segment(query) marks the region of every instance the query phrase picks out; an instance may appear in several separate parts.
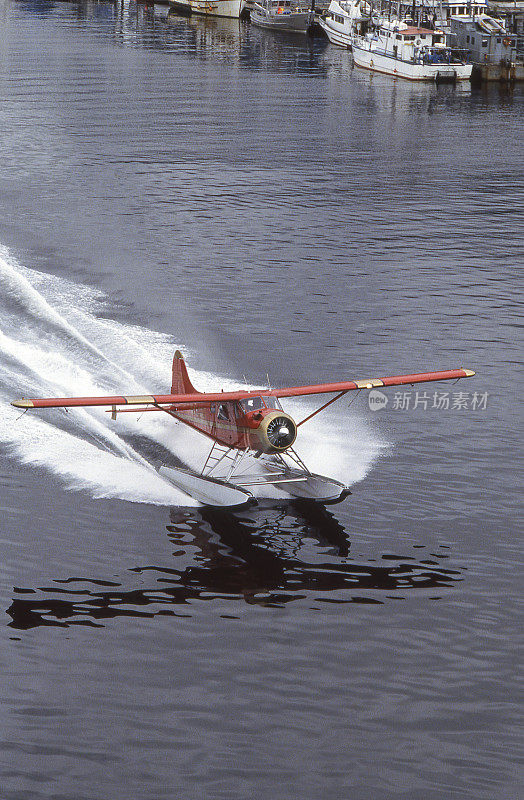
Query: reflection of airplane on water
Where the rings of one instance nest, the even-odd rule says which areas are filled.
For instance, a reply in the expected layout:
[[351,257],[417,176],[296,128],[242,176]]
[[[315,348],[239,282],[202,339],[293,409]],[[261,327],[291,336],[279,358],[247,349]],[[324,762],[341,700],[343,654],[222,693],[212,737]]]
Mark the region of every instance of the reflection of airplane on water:
[[426,562],[407,556],[384,554],[360,563],[349,560],[349,542],[344,528],[328,509],[314,504],[298,501],[281,507],[251,509],[241,516],[214,509],[187,510],[173,509],[167,531],[176,548],[172,566],[130,567],[121,582],[77,577],[56,580],[44,588],[14,590],[15,596],[7,612],[12,619],[10,627],[22,630],[44,625],[61,626],[78,625],[103,626],[107,620],[120,617],[192,616],[192,607],[202,600],[209,601],[231,601],[231,616],[235,615],[235,604],[239,599],[249,604],[277,607],[307,598],[309,602],[382,604],[390,595],[398,598],[411,591],[449,588],[462,577],[459,571],[441,567],[436,553]]

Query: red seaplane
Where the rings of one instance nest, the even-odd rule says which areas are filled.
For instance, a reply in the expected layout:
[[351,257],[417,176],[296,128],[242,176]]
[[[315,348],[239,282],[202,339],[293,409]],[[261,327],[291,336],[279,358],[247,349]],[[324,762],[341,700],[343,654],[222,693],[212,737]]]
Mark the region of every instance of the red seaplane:
[[[214,442],[200,473],[170,466],[158,467],[159,473],[188,495],[205,505],[233,508],[256,502],[249,487],[269,485],[279,487],[292,497],[305,498],[326,504],[340,502],[350,493],[348,488],[334,479],[311,473],[293,447],[299,427],[350,391],[435,381],[456,380],[474,375],[473,370],[461,369],[274,389],[243,390],[199,393],[191,383],[182,354],[176,350],[173,362],[171,394],[164,395],[120,396],[32,399],[24,399],[13,402],[13,406],[24,409],[43,408],[109,406],[114,420],[118,413],[161,411],[209,437]],[[295,422],[281,407],[280,398],[335,393],[333,397],[299,422]]]

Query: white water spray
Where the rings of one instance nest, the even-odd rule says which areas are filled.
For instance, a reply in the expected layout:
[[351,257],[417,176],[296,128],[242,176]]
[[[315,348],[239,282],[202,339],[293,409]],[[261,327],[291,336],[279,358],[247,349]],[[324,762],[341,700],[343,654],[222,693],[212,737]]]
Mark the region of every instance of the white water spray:
[[[17,263],[4,248],[0,248],[0,441],[14,458],[60,477],[68,488],[87,491],[94,497],[114,498],[165,505],[195,505],[192,500],[162,479],[150,463],[128,440],[137,435],[156,443],[198,470],[209,449],[209,440],[160,413],[120,414],[116,423],[101,409],[50,410],[37,414],[23,414],[9,405],[11,400],[21,397],[164,393],[169,392],[172,354],[180,343],[154,331],[98,317],[106,302],[102,293],[56,277],[30,270]],[[330,413],[301,428],[298,450],[312,470],[328,474],[350,484],[363,478],[384,445],[373,436],[362,419],[348,416],[343,405],[336,415]],[[190,367],[196,387],[202,390],[235,389],[237,385],[216,375],[196,371]],[[285,406],[299,420],[315,407],[315,401],[295,400]]]

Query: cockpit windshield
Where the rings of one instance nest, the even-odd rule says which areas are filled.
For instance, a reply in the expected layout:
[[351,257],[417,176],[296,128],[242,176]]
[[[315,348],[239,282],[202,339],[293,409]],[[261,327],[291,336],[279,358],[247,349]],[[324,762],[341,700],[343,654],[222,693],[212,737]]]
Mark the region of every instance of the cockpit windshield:
[[251,397],[240,400],[240,404],[244,412],[247,413],[264,408],[265,407],[261,397]]
[[270,397],[264,397],[262,398],[268,408],[282,410],[282,407],[278,399],[279,398],[268,396]]
[[244,413],[247,413],[265,408],[274,409],[281,409],[280,401],[277,398],[268,396],[270,397],[250,397],[239,401]]

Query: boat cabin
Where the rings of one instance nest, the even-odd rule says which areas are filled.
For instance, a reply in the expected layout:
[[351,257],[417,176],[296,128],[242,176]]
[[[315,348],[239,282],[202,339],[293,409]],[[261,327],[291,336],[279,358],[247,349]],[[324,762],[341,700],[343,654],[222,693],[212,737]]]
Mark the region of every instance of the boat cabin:
[[394,27],[386,22],[376,34],[376,41],[372,49],[376,52],[380,52],[395,59],[413,64],[448,64],[457,62],[456,54],[446,45],[446,37],[443,31],[411,26],[407,26],[403,23]]
[[258,5],[261,6],[268,15],[274,15],[291,14],[292,12],[291,0],[258,0]]
[[426,45],[445,44],[445,37],[443,32],[423,28],[413,27],[408,27],[396,32],[396,40],[403,43],[408,42],[415,42],[417,46]]
[[498,64],[502,61],[514,61],[516,56],[516,37],[508,32],[501,22],[486,15],[470,17],[452,17],[451,22],[451,30],[454,35],[454,42],[457,47],[469,51],[472,62],[479,63]]

